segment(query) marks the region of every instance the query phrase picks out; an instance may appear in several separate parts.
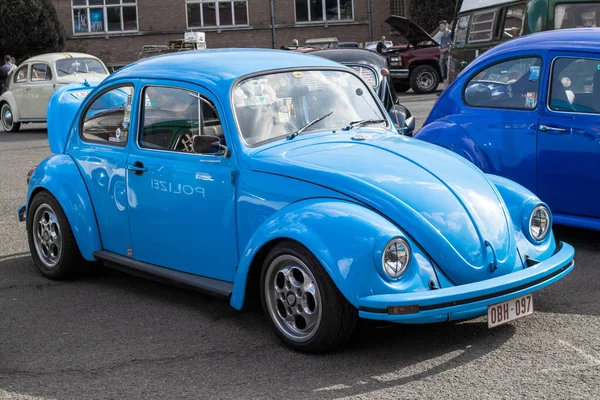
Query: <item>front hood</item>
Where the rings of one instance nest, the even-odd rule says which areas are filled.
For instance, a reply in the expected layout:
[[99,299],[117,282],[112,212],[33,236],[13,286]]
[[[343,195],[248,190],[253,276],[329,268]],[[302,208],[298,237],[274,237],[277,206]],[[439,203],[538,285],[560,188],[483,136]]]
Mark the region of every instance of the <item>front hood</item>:
[[434,41],[432,37],[425,31],[419,26],[409,19],[399,16],[390,16],[385,22],[389,24],[392,28],[406,39],[411,45],[415,46],[424,41]]
[[91,83],[92,82],[100,82],[105,79],[109,75],[102,74],[80,73],[82,74],[73,74],[60,77],[57,78],[57,84],[65,84],[85,82],[83,81],[86,80]]
[[[278,174],[323,185],[352,197],[375,209],[394,221],[421,246],[455,284],[465,284],[512,272],[517,262],[514,234],[507,209],[496,189],[483,173],[457,155],[428,143],[397,135],[372,132],[365,134],[367,140],[353,140],[349,134],[337,134],[291,141],[259,151],[253,155],[250,166],[253,170]],[[493,272],[489,265],[495,260],[498,268]]]

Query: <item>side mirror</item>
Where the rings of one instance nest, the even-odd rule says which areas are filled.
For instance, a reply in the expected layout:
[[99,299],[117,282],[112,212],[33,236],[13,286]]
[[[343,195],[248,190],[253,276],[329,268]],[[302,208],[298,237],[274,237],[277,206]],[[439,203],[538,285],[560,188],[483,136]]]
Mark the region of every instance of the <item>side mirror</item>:
[[415,117],[413,116],[412,116],[405,120],[404,126],[401,130],[401,134],[408,136],[412,136],[413,133],[415,129],[416,121]]
[[198,154],[221,155],[228,157],[230,153],[226,146],[221,145],[220,139],[218,136],[200,135],[196,135],[193,139],[193,149],[194,153]]
[[401,105],[397,104],[396,104],[389,110],[389,114],[392,121],[396,127],[397,129],[401,129],[404,125],[406,118],[407,112],[406,108]]

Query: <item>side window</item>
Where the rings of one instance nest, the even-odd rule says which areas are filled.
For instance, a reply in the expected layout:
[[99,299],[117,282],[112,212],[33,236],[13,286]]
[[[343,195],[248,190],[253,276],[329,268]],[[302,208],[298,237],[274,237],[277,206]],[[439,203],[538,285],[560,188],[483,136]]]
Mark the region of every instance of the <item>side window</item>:
[[522,35],[525,17],[526,4],[523,4],[512,6],[507,8],[503,23],[502,29],[500,33],[500,40],[504,41],[518,37]]
[[475,107],[504,108],[527,110],[535,109],[538,103],[541,68],[541,59],[537,57],[530,57],[510,60],[495,64],[479,72],[469,80],[465,87],[464,94],[464,100],[467,105]]
[[467,37],[467,31],[469,24],[471,15],[464,15],[459,18],[456,28],[454,39],[454,44],[459,45],[465,45]]
[[492,37],[494,22],[496,16],[497,10],[493,9],[473,14],[469,36],[468,42],[470,43],[490,41]]
[[16,71],[13,79],[14,83],[23,83],[27,81],[27,73],[28,65],[25,65],[16,70]]
[[600,113],[600,59],[578,58],[556,58],[553,63],[551,82],[551,91],[549,99],[549,108],[554,111],[560,111],[588,113]]
[[81,135],[84,140],[124,147],[127,142],[129,130],[133,91],[133,86],[128,85],[115,88],[105,92],[93,100],[91,104],[86,109],[84,118],[81,125]]
[[221,145],[225,145],[224,133],[214,105],[207,99],[189,90],[167,87],[148,87],[144,90],[143,122],[139,137],[139,145],[143,148],[182,152],[194,152],[193,147],[194,137],[200,135],[219,137]]
[[31,82],[48,81],[52,81],[52,73],[50,67],[46,64],[33,64],[31,71]]

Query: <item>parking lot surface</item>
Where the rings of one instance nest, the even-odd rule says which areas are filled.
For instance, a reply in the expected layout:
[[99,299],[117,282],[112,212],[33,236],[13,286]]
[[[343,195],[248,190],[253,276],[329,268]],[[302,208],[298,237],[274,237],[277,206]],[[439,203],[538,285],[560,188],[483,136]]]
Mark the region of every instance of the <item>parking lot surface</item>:
[[[534,314],[513,323],[489,330],[485,318],[459,323],[413,326],[363,324],[349,343],[334,353],[316,356],[297,353],[284,347],[271,333],[260,310],[237,312],[225,301],[106,269],[96,270],[73,282],[56,282],[45,279],[37,271],[29,254],[24,224],[17,222],[16,211],[26,198],[26,172],[49,154],[45,125],[23,126],[21,133],[11,134],[0,131],[0,344],[0,399],[61,399],[268,398],[291,399],[313,398],[406,399],[598,399],[600,384],[600,233],[557,227],[556,237],[576,247],[575,270],[566,278],[534,295]],[[435,95],[403,95],[404,103],[422,124],[437,97]]]

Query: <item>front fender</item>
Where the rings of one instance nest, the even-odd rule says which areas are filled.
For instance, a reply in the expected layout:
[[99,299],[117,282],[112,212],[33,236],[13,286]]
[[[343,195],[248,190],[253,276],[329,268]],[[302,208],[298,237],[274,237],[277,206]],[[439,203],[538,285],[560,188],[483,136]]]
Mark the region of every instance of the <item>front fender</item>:
[[459,155],[468,160],[482,170],[487,171],[490,164],[487,155],[481,150],[477,144],[465,130],[459,125],[447,118],[442,118],[424,126],[413,137],[445,148]]
[[7,91],[0,96],[0,105],[4,102],[8,103],[11,108],[11,109],[13,116],[13,121],[18,122],[20,119],[20,114],[16,101],[12,92],[11,91]]
[[[242,258],[236,273],[231,301],[232,308],[241,309],[244,303],[247,280],[252,263],[259,250],[273,240],[282,239],[292,239],[307,247],[318,260],[341,292],[350,303],[357,307],[359,298],[371,294],[411,292],[419,290],[429,290],[430,280],[439,285],[436,273],[422,250],[392,223],[377,213],[358,204],[343,200],[319,198],[300,201],[283,208],[274,214],[256,230],[242,254]],[[398,281],[393,281],[384,278],[381,266],[382,253],[389,240],[398,236],[406,238],[410,243],[413,256],[407,270]]]
[[32,175],[28,189],[27,204],[28,209],[32,198],[32,194],[42,189],[51,193],[56,199],[66,215],[82,256],[86,259],[91,261],[95,260],[92,253],[102,249],[101,240],[93,207],[85,184],[78,168],[73,159],[67,155],[56,155],[48,158],[38,165]]

